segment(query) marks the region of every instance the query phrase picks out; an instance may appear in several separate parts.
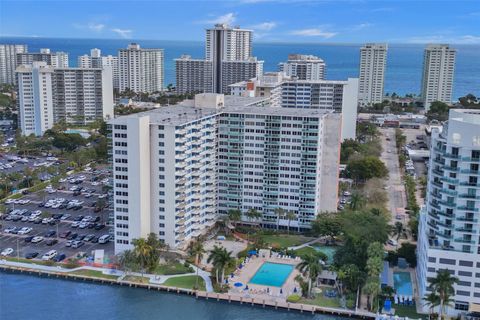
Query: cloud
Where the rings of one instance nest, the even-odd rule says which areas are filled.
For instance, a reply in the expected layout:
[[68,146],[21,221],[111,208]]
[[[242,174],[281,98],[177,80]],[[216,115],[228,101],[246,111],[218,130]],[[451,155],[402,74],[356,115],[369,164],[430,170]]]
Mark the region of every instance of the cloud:
[[313,37],[321,37],[325,39],[328,39],[333,37],[337,35],[337,33],[335,32],[329,32],[319,28],[309,28],[307,29],[295,30],[289,33],[292,35],[304,36]]
[[269,31],[273,29],[277,26],[277,23],[272,21],[270,22],[265,22],[250,26],[247,27],[247,28],[260,31]]
[[89,29],[96,32],[101,32],[105,27],[105,25],[100,23],[89,23],[88,25],[88,29]]
[[133,31],[129,29],[126,29],[114,28],[110,30],[114,32],[117,34],[121,37],[126,39],[131,38],[132,34]]
[[225,14],[215,18],[203,21],[204,23],[213,24],[226,24],[231,25],[236,21],[236,17],[234,13],[228,13],[226,14]]
[[432,35],[428,36],[417,36],[406,39],[407,43],[423,44],[428,43],[441,43],[462,44],[480,44],[480,35],[469,35],[451,36],[447,37],[443,35]]
[[367,22],[365,23],[361,23],[356,25],[351,28],[352,31],[357,31],[362,30],[366,28],[372,27],[374,24]]
[[381,8],[377,8],[369,10],[367,11],[376,12],[391,12],[395,11],[395,8],[389,7],[379,7]]

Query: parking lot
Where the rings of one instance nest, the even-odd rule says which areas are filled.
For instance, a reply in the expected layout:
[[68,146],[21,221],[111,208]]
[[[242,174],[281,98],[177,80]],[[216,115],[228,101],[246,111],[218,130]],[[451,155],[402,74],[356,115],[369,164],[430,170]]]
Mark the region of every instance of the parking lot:
[[[14,201],[10,200],[5,205],[9,214],[4,214],[0,222],[2,226],[0,234],[0,251],[10,248],[15,250],[9,256],[25,258],[29,253],[38,252],[37,258],[41,258],[44,253],[52,249],[69,257],[75,256],[79,252],[90,254],[93,249],[104,249],[107,256],[113,254],[113,241],[108,241],[105,245],[97,242],[101,236],[110,234],[113,238],[113,227],[109,225],[109,219],[112,214],[112,209],[109,202],[109,196],[105,186],[109,184],[107,170],[97,170],[93,172],[84,172],[67,177],[70,181],[62,179],[57,191],[52,187],[35,193],[27,194]],[[81,241],[80,247],[76,248],[66,246],[69,239],[71,244],[75,241]],[[21,228],[31,228],[32,230],[25,234],[17,234]],[[39,243],[31,243],[32,237],[44,237]],[[73,191],[73,187],[83,189],[80,191]],[[87,241],[80,239],[87,236]]]

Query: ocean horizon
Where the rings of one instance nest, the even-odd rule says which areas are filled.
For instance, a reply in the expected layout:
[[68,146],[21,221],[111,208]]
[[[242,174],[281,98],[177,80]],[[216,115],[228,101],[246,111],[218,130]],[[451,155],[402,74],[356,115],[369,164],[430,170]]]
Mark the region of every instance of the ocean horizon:
[[[42,48],[49,48],[53,51],[64,51],[69,53],[69,66],[74,67],[77,63],[77,57],[89,53],[92,48],[100,48],[103,55],[116,55],[119,48],[124,48],[131,42],[139,43],[141,47],[150,48],[163,48],[165,55],[165,86],[170,83],[175,84],[175,66],[174,59],[184,54],[190,55],[194,58],[204,58],[204,41],[155,40],[141,39],[105,39],[34,37],[9,37],[1,36],[0,43],[13,44],[27,44],[29,52],[37,52]],[[279,63],[287,60],[287,56],[292,53],[311,54],[322,58],[326,63],[326,78],[330,80],[345,80],[350,77],[358,77],[359,49],[364,43],[324,43],[302,42],[253,42],[253,55],[264,62],[264,71],[277,71]],[[385,92],[403,95],[411,93],[420,94],[423,63],[423,51],[426,44],[394,43],[389,43],[385,83]],[[470,93],[480,96],[480,45],[451,44],[457,51],[453,99],[456,100],[460,97]]]

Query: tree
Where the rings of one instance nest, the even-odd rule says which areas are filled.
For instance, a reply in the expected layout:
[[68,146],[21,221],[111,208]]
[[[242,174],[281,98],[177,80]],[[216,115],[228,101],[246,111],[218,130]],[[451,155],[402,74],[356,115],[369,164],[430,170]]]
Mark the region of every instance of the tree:
[[458,282],[458,278],[455,277],[450,274],[449,270],[441,269],[443,270],[438,270],[435,278],[429,280],[429,286],[432,292],[434,292],[439,296],[440,302],[440,313],[441,319],[443,319],[447,307],[451,301],[451,298],[455,293],[453,285]]
[[285,217],[286,214],[284,209],[280,207],[274,209],[274,213],[275,213],[277,217],[276,225],[277,233],[279,230],[279,222],[281,218]]
[[262,214],[260,212],[253,208],[250,208],[245,215],[249,218],[250,221],[252,221],[256,219],[258,219],[262,217]]
[[367,252],[367,256],[368,258],[366,264],[366,268],[367,272],[370,277],[378,277],[380,274],[383,268],[383,246],[381,243],[377,242],[372,242],[368,247]]
[[373,304],[374,306],[376,301],[378,304],[378,295],[380,292],[380,281],[379,277],[369,277],[366,282],[364,289],[367,294],[367,307],[371,312],[373,308]]
[[331,240],[334,240],[341,232],[342,228],[341,221],[338,216],[334,213],[330,213],[320,213],[312,223],[312,231],[316,236],[321,237],[330,237]]
[[398,256],[405,258],[408,263],[409,263],[410,267],[415,268],[417,264],[416,247],[416,245],[412,243],[404,242],[397,251]]
[[[227,251],[225,248],[214,246],[213,250],[211,251],[209,256],[207,260],[208,263],[212,263],[215,269],[216,273],[216,280],[218,284],[222,283],[223,284],[225,268],[233,262],[232,253],[231,251]],[[219,280],[219,271],[221,271],[221,276]]]
[[463,107],[472,109],[479,108],[480,108],[480,100],[474,95],[470,93],[463,97],[460,97],[459,100],[460,103]]
[[302,257],[302,261],[297,265],[297,269],[301,272],[307,275],[308,279],[308,296],[311,297],[312,287],[312,281],[316,281],[318,276],[322,270],[322,265],[320,264],[318,256],[314,254],[308,254]]
[[119,258],[119,262],[120,266],[125,272],[127,274],[131,271],[132,271],[136,270],[138,266],[136,254],[131,250],[125,250],[120,254]]
[[147,244],[152,248],[148,261],[148,267],[149,271],[154,271],[156,268],[158,264],[160,257],[161,252],[165,250],[167,246],[159,239],[155,233],[149,233],[146,240]]
[[433,314],[434,310],[434,308],[438,306],[440,303],[440,299],[439,295],[435,292],[431,292],[422,299],[425,301],[424,305],[429,307],[429,319],[431,319],[431,315]]
[[379,135],[379,133],[378,129],[375,124],[368,122],[361,122],[357,124],[357,135],[359,139],[372,140]]
[[432,102],[428,111],[426,114],[428,120],[431,121],[431,120],[444,121],[448,119],[449,107],[447,104],[439,101],[436,101]]
[[402,222],[396,221],[392,229],[392,233],[395,237],[396,236],[397,241],[399,240],[403,233],[403,226]]
[[363,208],[365,203],[365,198],[364,200],[363,196],[358,193],[354,192],[351,197],[349,206],[351,210],[356,211]]
[[353,179],[356,183],[360,182],[364,182],[369,179],[374,178],[382,178],[388,176],[388,171],[384,163],[378,158],[374,156],[368,156],[358,159],[353,159],[348,162],[346,169],[347,175]]
[[154,249],[153,248],[147,241],[147,240],[143,238],[138,238],[140,239],[134,239],[133,238],[132,243],[134,247],[133,251],[140,264],[142,272],[142,278],[144,272],[147,265],[151,259],[151,254]]
[[234,222],[235,226],[237,222],[241,220],[241,218],[242,214],[240,210],[236,209],[230,209],[227,214],[229,219]]
[[297,217],[296,213],[293,211],[290,210],[286,212],[286,216],[285,217],[288,221],[288,234],[290,231],[290,225],[291,221],[296,219]]
[[191,242],[188,249],[190,255],[194,257],[195,257],[196,273],[196,281],[195,288],[198,288],[198,273],[199,269],[198,264],[199,266],[199,262],[202,258],[205,251],[203,245],[201,241],[194,241],[196,242]]

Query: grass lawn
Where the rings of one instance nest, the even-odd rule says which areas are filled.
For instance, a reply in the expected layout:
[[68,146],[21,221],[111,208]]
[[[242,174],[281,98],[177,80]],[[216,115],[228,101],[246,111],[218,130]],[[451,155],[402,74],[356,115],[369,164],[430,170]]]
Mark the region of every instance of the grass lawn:
[[170,263],[158,265],[156,269],[155,268],[155,273],[161,275],[171,275],[180,274],[191,273],[195,271],[190,267],[191,266],[185,267],[183,263],[177,262],[172,262],[174,263]]
[[269,244],[274,247],[288,247],[300,245],[307,242],[315,239],[316,238],[307,237],[300,235],[292,235],[281,234],[277,235],[261,235],[262,239],[264,242]]
[[11,261],[25,263],[41,265],[50,266],[56,266],[57,264],[50,260],[50,261],[37,260],[21,258],[11,257],[4,257],[2,258],[8,261]]
[[323,293],[319,293],[314,299],[310,299],[302,298],[299,302],[301,303],[320,306],[323,307],[329,307],[336,308],[341,306],[339,298],[328,298],[323,295]]
[[150,282],[148,281],[151,280],[147,277],[135,276],[128,275],[130,276],[125,276],[124,279],[126,281],[137,282],[146,284]]
[[83,270],[79,270],[71,272],[70,273],[70,274],[74,274],[88,276],[101,278],[108,279],[117,279],[118,277],[119,276],[112,275],[108,275],[104,274],[100,271],[94,270],[89,270],[85,269]]
[[163,284],[163,285],[168,286],[182,288],[189,289],[193,289],[197,280],[197,276],[198,278],[198,282],[199,290],[204,290],[205,292],[205,284],[204,280],[200,276],[190,275],[188,276],[174,277],[166,280]]
[[292,251],[298,256],[302,256],[310,254],[316,254],[317,252],[314,248],[310,247],[306,247],[296,250]]
[[395,315],[397,315],[401,317],[408,317],[414,319],[428,319],[428,315],[420,314],[419,315],[416,311],[416,307],[415,306],[395,305],[391,305],[393,306],[391,307],[395,309]]

